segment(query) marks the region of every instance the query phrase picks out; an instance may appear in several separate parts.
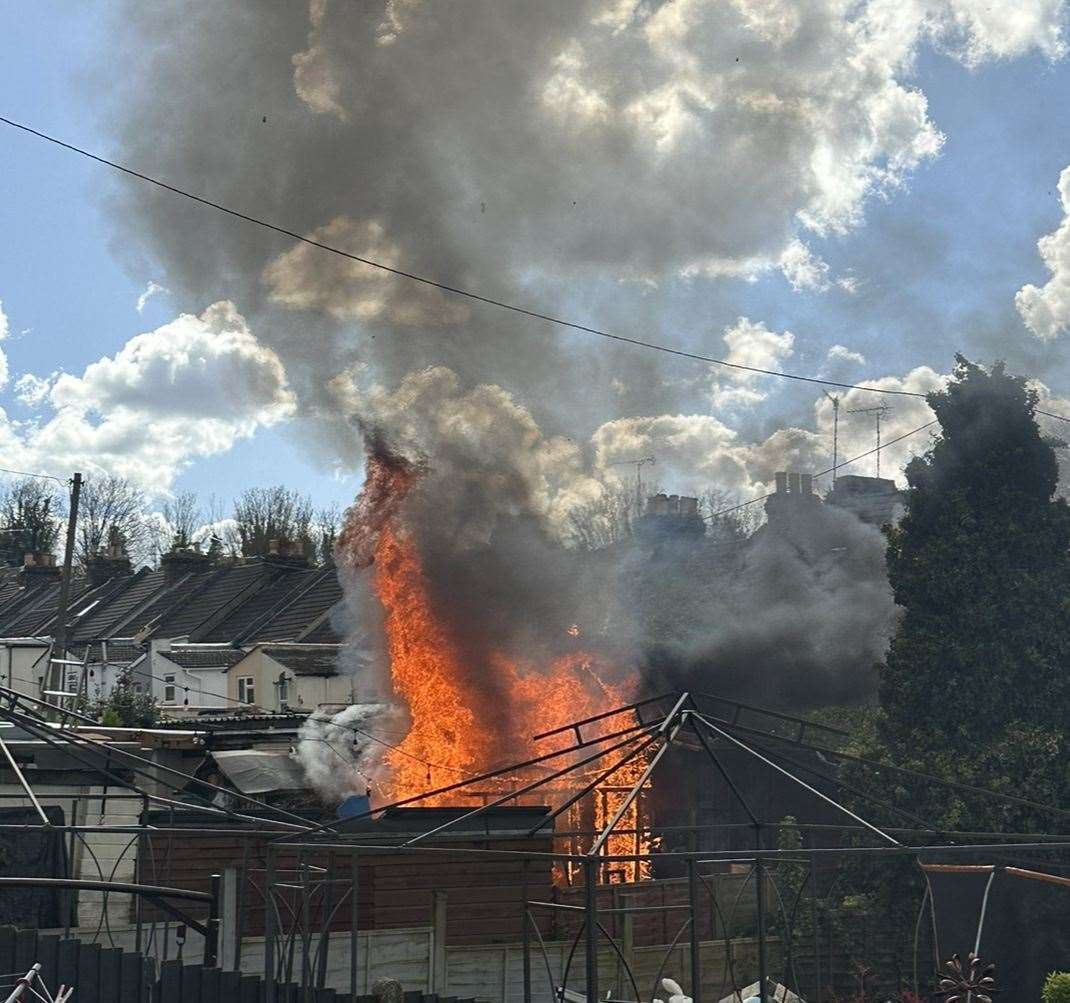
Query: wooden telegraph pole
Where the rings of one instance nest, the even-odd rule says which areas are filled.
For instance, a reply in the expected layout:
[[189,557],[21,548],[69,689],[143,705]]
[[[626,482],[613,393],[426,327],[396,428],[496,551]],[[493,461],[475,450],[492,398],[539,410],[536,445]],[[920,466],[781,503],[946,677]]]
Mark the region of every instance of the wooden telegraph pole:
[[76,535],[76,530],[79,500],[82,484],[82,476],[80,472],[74,472],[71,487],[63,566],[59,591],[53,646],[48,675],[49,689],[59,690],[63,688],[60,683],[64,676],[63,665],[66,659],[67,636],[66,623]]

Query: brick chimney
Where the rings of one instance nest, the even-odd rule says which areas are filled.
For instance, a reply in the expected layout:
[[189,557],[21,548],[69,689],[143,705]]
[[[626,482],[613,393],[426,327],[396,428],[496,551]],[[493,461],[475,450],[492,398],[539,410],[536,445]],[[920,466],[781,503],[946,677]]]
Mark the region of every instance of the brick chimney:
[[272,538],[268,542],[268,551],[264,558],[266,562],[296,567],[309,567],[309,562],[299,545],[285,539]]
[[775,472],[775,492],[765,500],[765,509],[770,524],[786,519],[790,519],[801,511],[807,511],[821,502],[813,491],[813,474],[794,472]]
[[87,573],[91,585],[95,587],[103,584],[111,579],[131,574],[133,570],[131,561],[126,550],[124,534],[114,525],[109,532],[107,544],[87,562]]
[[705,525],[698,511],[698,498],[674,495],[667,495],[662,493],[649,497],[646,512],[638,522],[637,528],[640,534],[646,537],[695,536],[705,534]]
[[58,582],[61,576],[61,570],[56,563],[55,556],[50,553],[35,553],[27,552],[24,557],[24,563],[21,574],[24,585],[28,587],[48,582]]
[[201,552],[198,543],[188,548],[174,548],[162,556],[161,565],[165,574],[165,584],[173,585],[188,574],[206,571],[212,567],[214,563],[213,558]]

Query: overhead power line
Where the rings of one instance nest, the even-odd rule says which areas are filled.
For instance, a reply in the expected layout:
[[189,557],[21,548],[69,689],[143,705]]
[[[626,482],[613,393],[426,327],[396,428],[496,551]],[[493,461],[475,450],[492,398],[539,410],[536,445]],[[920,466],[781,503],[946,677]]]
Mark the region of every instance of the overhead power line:
[[62,485],[66,486],[70,483],[69,479],[65,480],[55,476],[41,473],[25,471],[2,467],[0,467],[0,472],[19,476],[52,480]]
[[609,340],[700,362],[746,372],[819,385],[891,395],[924,398],[926,393],[846,383],[800,374],[777,371],[741,364],[595,328],[487,296],[461,287],[451,285],[356,254],[299,233],[264,219],[247,214],[104,157],[19,122],[0,116],[1,123],[192,201],[322,250],[388,273],[449,293],[551,324]]

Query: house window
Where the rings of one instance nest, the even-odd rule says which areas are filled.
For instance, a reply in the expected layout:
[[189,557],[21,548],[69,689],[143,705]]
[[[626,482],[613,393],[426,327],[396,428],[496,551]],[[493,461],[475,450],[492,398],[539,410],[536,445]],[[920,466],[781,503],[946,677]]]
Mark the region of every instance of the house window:
[[166,674],[163,678],[164,684],[163,701],[166,703],[174,703],[176,698],[176,691],[175,682],[176,678],[175,674]]
[[288,702],[289,696],[288,683],[288,679],[285,675],[281,675],[276,683],[278,695],[277,699],[280,706]]
[[255,694],[254,677],[247,676],[238,678],[237,683],[238,699],[240,703],[253,704],[255,700]]

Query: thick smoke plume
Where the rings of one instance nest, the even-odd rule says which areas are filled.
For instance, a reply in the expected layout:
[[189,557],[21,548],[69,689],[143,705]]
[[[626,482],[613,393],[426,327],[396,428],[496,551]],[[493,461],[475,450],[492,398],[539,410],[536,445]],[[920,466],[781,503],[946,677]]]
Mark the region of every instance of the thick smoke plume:
[[[608,328],[709,352],[710,331],[723,332],[726,357],[773,370],[812,350],[799,329],[774,331],[744,313],[728,278],[778,271],[798,290],[851,290],[807,243],[859,227],[869,198],[896,187],[939,151],[943,138],[910,74],[925,42],[969,65],[1028,53],[1061,54],[1056,2],[1027,0],[1013,21],[967,0],[906,3],[584,0],[552,4],[483,0],[451,6],[416,0],[271,4],[242,0],[225,4],[127,4],[118,25],[125,84],[108,75],[121,158],[142,170],[359,255],[456,286]],[[481,726],[511,732],[495,659],[503,656],[535,671],[582,643],[620,674],[790,704],[864,697],[894,619],[877,532],[832,511],[816,517],[802,538],[771,526],[747,545],[646,534],[590,555],[576,548],[569,515],[621,481],[629,468],[613,465],[655,453],[666,488],[762,492],[776,470],[827,466],[831,414],[808,390],[785,391],[776,421],[762,411],[772,384],[755,376],[716,376],[690,364],[564,333],[277,236],[125,181],[112,198],[118,243],[135,263],[143,255],[188,310],[230,299],[284,366],[298,416],[324,461],[369,474],[363,494],[349,517],[343,573],[359,659],[348,658],[368,701],[389,702],[391,682],[372,562],[384,525],[399,524],[417,549],[429,600],[459,652]],[[920,366],[891,385],[930,390],[940,376]],[[920,426],[926,406],[903,399],[894,420]],[[829,364],[864,366],[851,344]]]

